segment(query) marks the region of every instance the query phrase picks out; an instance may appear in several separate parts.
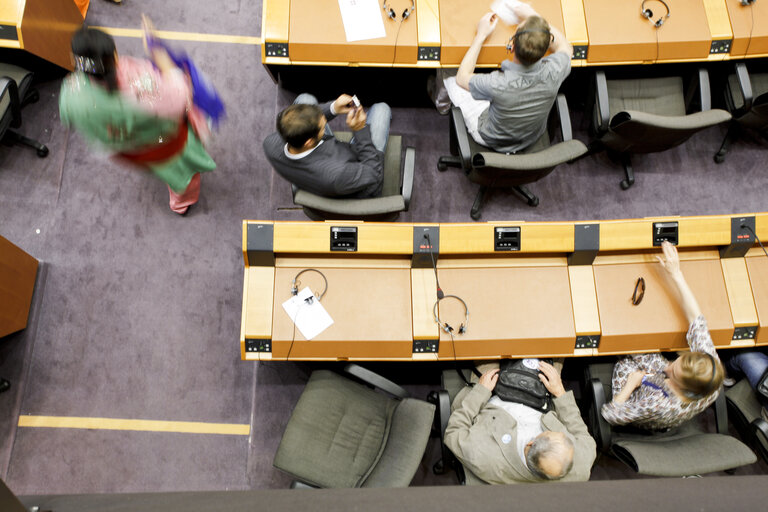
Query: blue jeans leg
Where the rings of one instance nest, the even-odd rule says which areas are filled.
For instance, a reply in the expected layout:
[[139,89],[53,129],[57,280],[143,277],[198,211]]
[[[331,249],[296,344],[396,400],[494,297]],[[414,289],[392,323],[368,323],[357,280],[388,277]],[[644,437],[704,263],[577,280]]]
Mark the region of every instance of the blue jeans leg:
[[[729,357],[726,364],[729,371],[739,375],[745,376],[753,389],[756,389],[761,379],[768,370],[768,356],[764,353],[752,350],[749,350],[736,353]],[[758,393],[757,395],[759,400],[763,406],[768,406],[768,398],[765,397]]]
[[[317,99],[314,95],[307,93],[300,93],[294,101],[294,104],[302,104],[317,105],[319,104]],[[332,136],[333,132],[327,123],[325,129],[325,134]]]
[[377,149],[383,153],[386,151],[386,147],[389,135],[391,119],[391,108],[385,103],[376,103],[370,107],[367,113],[367,119],[366,123],[370,128],[371,135],[373,144]]

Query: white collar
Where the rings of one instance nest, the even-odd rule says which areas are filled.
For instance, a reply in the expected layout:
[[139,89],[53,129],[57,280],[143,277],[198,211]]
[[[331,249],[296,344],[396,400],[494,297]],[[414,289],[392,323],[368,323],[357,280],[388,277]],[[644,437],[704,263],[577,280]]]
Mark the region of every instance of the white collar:
[[287,142],[284,147],[284,152],[286,157],[292,160],[298,160],[304,158],[320,146],[324,141],[320,140],[318,144],[314,147],[301,153],[295,154],[289,152],[288,147]]

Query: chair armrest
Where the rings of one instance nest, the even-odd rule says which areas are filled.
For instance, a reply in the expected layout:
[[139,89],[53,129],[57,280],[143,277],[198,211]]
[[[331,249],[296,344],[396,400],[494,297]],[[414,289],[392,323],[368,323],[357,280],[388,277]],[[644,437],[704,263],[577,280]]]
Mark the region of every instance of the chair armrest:
[[[609,128],[610,117],[608,92],[607,87],[607,83],[604,71],[599,70],[595,72],[595,100],[598,111],[598,118],[597,135],[601,136],[607,132]],[[587,115],[593,115],[591,112]]]
[[696,92],[697,88],[699,92],[699,98],[700,111],[704,112],[711,109],[711,93],[709,75],[705,68],[698,68],[697,72],[696,79],[691,81],[687,90],[685,100],[685,105],[686,113],[690,113],[691,104]]
[[594,424],[590,425],[597,431],[591,432],[597,444],[598,451],[602,453],[607,453],[611,446],[611,428],[607,421],[601,416],[601,408],[606,402],[606,398],[602,382],[598,379],[592,378],[587,381],[588,388],[592,398],[592,409],[591,414],[594,414]]
[[297,480],[293,480],[290,486],[290,489],[318,489],[318,487],[313,486],[304,482]]
[[[768,443],[768,422],[761,418],[757,418],[751,422],[750,426],[752,430],[755,437],[762,436],[765,443]],[[759,443],[761,442],[759,438],[754,441]]]
[[580,140],[569,140],[555,144],[535,153],[526,153],[511,155],[500,153],[481,152],[474,155],[472,161],[473,168],[491,167],[511,171],[532,171],[556,167],[556,166],[573,160],[587,153],[588,149]]
[[744,102],[742,107],[742,111],[747,112],[751,109],[753,100],[753,93],[751,85],[751,81],[747,69],[746,64],[742,63],[737,63],[735,67],[736,74],[739,84],[740,89]]
[[721,434],[728,434],[728,423],[727,404],[724,391],[722,389],[714,403],[714,407],[716,426],[716,431]]
[[450,111],[451,127],[451,145],[455,148],[458,155],[462,162],[462,168],[466,170],[471,169],[471,151],[469,141],[469,136],[460,107],[453,106]]
[[296,185],[292,183],[291,185],[292,197],[294,198],[294,202],[297,194],[300,190]]
[[372,386],[380,389],[398,398],[403,399],[409,397],[409,393],[404,389],[393,382],[375,373],[356,364],[349,364],[344,367],[344,372],[345,372]]
[[403,196],[389,196],[359,199],[341,199],[321,197],[299,189],[294,196],[294,204],[326,212],[352,216],[372,215],[392,213],[403,211],[406,209]]
[[573,139],[572,129],[569,111],[566,98],[564,94],[558,94],[555,101],[556,110],[559,121],[560,130],[562,141],[567,141]]
[[10,96],[11,126],[15,128],[19,127],[21,123],[21,108],[18,93],[18,88],[15,80],[7,76],[0,77],[0,98],[2,98],[7,92]]
[[415,148],[411,147],[406,147],[405,154],[401,193],[405,206],[405,211],[408,210],[412,194],[414,177],[415,161]]

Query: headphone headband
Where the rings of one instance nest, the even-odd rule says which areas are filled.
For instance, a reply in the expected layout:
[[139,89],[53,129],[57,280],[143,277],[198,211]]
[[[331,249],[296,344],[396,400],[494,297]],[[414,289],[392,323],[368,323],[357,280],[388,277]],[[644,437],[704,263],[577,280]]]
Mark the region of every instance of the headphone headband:
[[[397,16],[394,10],[388,5],[387,0],[382,0],[382,8],[390,19],[395,20]],[[411,7],[405,9],[402,14],[402,21],[406,20],[416,9],[416,5],[415,0],[411,0],[412,4]]]
[[670,17],[671,12],[669,7],[665,0],[654,0],[661,3],[665,7],[666,13],[665,15],[661,16],[655,21],[653,19],[653,11],[649,8],[645,8],[645,4],[650,0],[642,0],[641,9],[641,15],[645,18],[652,22],[655,27],[661,27],[665,21],[665,19]]
[[433,307],[433,316],[435,321],[443,331],[452,336],[454,328],[447,323],[443,323],[439,317],[438,308],[439,302],[445,299],[453,298],[459,301],[464,306],[465,318],[464,323],[461,324],[458,330],[458,334],[464,334],[468,326],[468,318],[469,314],[467,305],[465,301],[456,295],[445,295],[441,298],[438,298]]

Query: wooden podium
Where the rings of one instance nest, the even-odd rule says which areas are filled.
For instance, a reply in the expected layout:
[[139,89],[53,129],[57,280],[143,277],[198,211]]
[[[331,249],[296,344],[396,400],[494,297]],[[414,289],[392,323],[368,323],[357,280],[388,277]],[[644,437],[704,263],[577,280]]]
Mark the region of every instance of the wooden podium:
[[12,243],[0,236],[0,338],[25,328],[27,324],[28,316],[34,289],[38,264],[37,260]]

